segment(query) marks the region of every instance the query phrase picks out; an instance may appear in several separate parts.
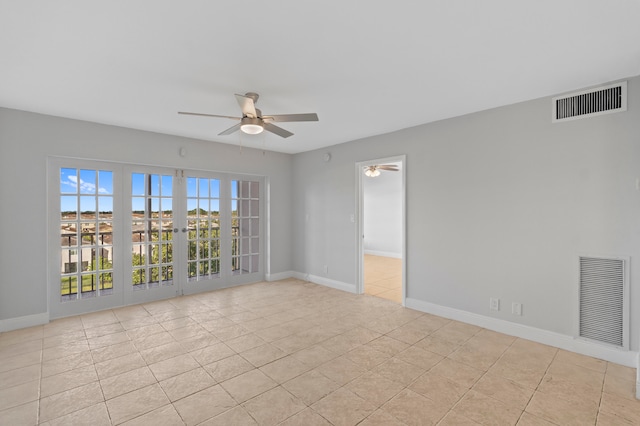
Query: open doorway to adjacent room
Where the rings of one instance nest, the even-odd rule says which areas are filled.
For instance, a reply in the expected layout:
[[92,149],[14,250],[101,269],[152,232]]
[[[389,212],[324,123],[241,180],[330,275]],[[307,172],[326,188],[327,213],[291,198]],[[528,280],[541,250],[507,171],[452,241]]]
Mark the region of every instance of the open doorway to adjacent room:
[[358,183],[359,227],[358,239],[359,279],[359,292],[390,300],[404,305],[405,296],[404,273],[405,222],[404,218],[405,204],[405,157],[401,156],[357,163]]

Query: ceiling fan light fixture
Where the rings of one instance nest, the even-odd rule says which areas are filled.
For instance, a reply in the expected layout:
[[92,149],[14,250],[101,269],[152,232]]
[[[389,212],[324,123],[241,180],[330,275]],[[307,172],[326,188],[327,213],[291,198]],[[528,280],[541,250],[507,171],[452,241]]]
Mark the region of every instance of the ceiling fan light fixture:
[[244,133],[252,135],[260,134],[265,130],[261,122],[258,118],[254,118],[244,117],[242,120],[241,129]]
[[368,177],[376,177],[380,175],[382,173],[374,166],[370,166],[365,169],[364,174]]

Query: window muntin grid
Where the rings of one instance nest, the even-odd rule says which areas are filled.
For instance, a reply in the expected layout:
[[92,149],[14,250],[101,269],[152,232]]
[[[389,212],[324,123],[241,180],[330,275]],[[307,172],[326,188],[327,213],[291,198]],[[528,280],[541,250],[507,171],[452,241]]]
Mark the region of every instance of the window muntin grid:
[[197,177],[186,177],[187,229],[187,281],[191,282],[219,278],[220,272],[220,180],[216,179]]
[[174,246],[173,237],[173,191],[174,179],[172,175],[168,175],[145,173],[131,173],[132,183],[131,191],[132,197],[131,212],[132,240],[132,284],[135,290],[141,290],[163,286],[173,285],[174,272],[173,253]]
[[238,180],[231,180],[231,220],[232,254],[231,258],[232,274],[237,275],[259,272],[260,250],[260,181]]
[[109,170],[68,168],[62,167],[59,174],[60,226],[60,298],[62,302],[96,297],[113,294],[113,204],[114,200],[113,185],[113,172]]

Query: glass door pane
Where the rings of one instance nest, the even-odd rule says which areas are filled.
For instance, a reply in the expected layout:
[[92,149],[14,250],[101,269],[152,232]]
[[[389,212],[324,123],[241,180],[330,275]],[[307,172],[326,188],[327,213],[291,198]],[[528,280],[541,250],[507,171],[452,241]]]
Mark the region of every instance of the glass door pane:
[[81,299],[93,298],[113,294],[113,259],[114,254],[113,231],[113,205],[114,201],[113,184],[113,172],[108,170],[69,168],[59,168],[59,189],[60,211],[59,224],[60,234],[60,301],[64,302]]
[[186,177],[187,247],[186,259],[187,263],[186,274],[187,283],[217,279],[221,277],[220,262],[221,255],[220,214],[220,206],[221,200],[219,179],[206,177]]
[[232,242],[231,265],[232,275],[250,274],[260,272],[260,182],[248,180],[231,180],[231,230]]
[[174,282],[174,261],[173,257],[174,243],[174,217],[173,213],[174,177],[170,175],[147,173],[131,173],[131,239],[132,245],[131,282],[135,290],[145,290],[165,286],[172,286]]

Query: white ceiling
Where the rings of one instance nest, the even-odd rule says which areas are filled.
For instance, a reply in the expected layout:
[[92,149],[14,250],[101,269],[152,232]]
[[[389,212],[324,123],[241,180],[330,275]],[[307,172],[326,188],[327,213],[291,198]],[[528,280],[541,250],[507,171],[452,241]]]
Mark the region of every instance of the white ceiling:
[[[640,0],[470,0],[318,1],[282,0],[274,1],[74,0],[0,0],[0,106],[145,130],[291,153],[301,152],[489,108],[568,91],[640,74]],[[296,134],[286,140],[272,134],[216,136],[235,123],[231,120],[177,115],[178,109],[234,116],[240,113],[233,94],[257,91],[261,96],[258,106],[266,114],[318,112],[320,122],[278,124]]]

